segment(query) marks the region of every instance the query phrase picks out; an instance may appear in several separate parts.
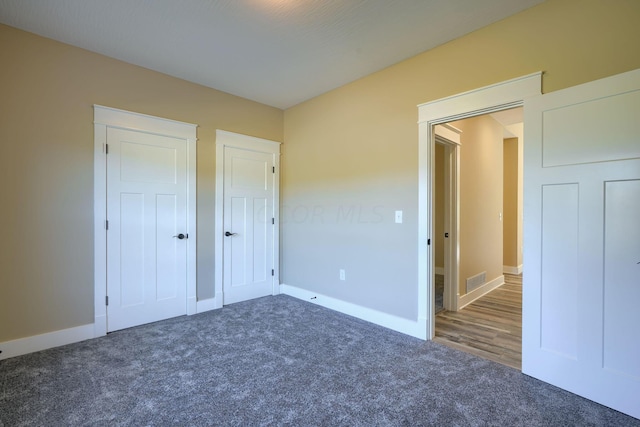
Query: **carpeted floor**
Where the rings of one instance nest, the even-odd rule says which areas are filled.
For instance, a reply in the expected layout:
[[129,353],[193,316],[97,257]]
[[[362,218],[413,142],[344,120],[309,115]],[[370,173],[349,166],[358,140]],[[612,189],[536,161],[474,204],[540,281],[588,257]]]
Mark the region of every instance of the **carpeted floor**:
[[444,310],[443,300],[444,292],[444,275],[436,274],[434,282],[435,288],[435,312],[436,314]]
[[0,361],[0,426],[148,425],[159,426],[173,425],[190,426],[222,425],[369,426],[423,425],[456,426],[640,426],[640,421],[526,376],[515,370],[432,342],[424,342],[284,295],[235,304],[219,310],[188,317],[182,317],[109,334],[102,338]]

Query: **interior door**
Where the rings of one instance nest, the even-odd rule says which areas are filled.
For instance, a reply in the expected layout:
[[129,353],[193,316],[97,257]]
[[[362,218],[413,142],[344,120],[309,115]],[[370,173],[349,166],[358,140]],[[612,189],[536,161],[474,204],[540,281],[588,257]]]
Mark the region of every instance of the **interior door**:
[[533,98],[525,101],[525,265],[523,305],[523,372],[640,419],[640,324],[640,311],[636,308],[640,297],[640,118],[640,69],[632,72]]
[[108,220],[107,243],[107,324],[108,332],[186,314],[186,253],[187,189],[186,140],[141,132],[114,128],[107,128],[108,153],[107,158],[107,216]]
[[238,148],[225,147],[224,156],[224,264],[223,281],[224,305],[245,300],[273,294],[274,264],[274,154]]

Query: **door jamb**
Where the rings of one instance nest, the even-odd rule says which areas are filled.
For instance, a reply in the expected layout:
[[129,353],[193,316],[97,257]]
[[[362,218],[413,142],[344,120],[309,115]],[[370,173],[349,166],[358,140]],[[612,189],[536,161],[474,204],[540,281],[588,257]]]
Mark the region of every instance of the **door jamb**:
[[444,239],[444,259],[445,279],[443,301],[444,309],[451,311],[458,311],[459,243],[459,209],[460,203],[459,170],[460,162],[459,149],[461,144],[460,139],[461,131],[447,123],[434,126],[435,142],[444,146],[445,152],[444,174],[445,178],[444,205],[444,230],[449,233],[449,237]]
[[187,294],[186,307],[188,316],[196,313],[196,258],[197,236],[196,207],[196,133],[197,125],[103,106],[94,104],[94,271],[94,338],[107,334],[107,311],[106,307],[107,287],[107,232],[106,228],[107,214],[107,152],[106,148],[108,128],[117,128],[174,137],[186,140],[187,150],[187,222],[186,231],[189,235],[187,242],[186,268],[187,276]]
[[273,206],[274,229],[273,233],[273,266],[274,274],[272,280],[272,295],[280,294],[279,263],[279,238],[280,234],[279,227],[279,193],[280,171],[280,142],[250,136],[217,129],[216,134],[216,164],[215,173],[216,181],[215,204],[215,236],[214,240],[215,248],[215,274],[214,278],[215,284],[214,308],[222,308],[224,301],[223,293],[224,267],[224,237],[224,155],[226,147],[242,149],[272,154],[275,170],[273,174],[274,183]]
[[433,200],[435,125],[503,110],[523,105],[526,98],[541,94],[542,72],[538,72],[460,94],[419,105],[419,159],[418,252],[418,320],[421,338],[431,340],[435,335],[434,314],[434,285],[433,280],[434,258],[433,247],[429,244],[433,233]]

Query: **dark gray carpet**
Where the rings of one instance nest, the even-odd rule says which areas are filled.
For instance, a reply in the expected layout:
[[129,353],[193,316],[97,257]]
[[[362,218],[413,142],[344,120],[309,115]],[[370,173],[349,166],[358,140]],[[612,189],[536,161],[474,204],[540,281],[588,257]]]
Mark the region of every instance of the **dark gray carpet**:
[[113,333],[105,337],[11,359],[0,362],[0,424],[5,426],[144,425],[219,425],[370,426],[423,425],[458,426],[640,426],[639,421],[526,376],[516,370],[430,342],[425,342],[283,295],[235,304],[216,311],[188,317],[182,317]]
[[435,288],[435,312],[436,314],[444,310],[443,300],[444,292],[444,275],[436,274],[434,282]]

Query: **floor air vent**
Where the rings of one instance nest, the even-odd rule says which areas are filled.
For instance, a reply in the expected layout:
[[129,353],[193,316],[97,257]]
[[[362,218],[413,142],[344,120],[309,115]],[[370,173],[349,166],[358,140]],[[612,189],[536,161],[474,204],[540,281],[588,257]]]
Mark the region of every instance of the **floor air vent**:
[[478,288],[486,283],[486,272],[483,272],[471,277],[470,277],[466,279],[466,293],[468,293]]

